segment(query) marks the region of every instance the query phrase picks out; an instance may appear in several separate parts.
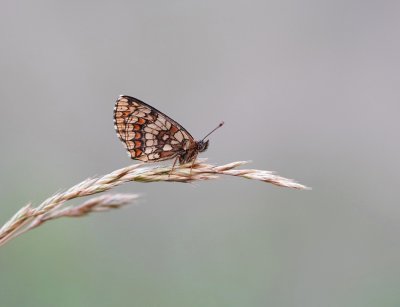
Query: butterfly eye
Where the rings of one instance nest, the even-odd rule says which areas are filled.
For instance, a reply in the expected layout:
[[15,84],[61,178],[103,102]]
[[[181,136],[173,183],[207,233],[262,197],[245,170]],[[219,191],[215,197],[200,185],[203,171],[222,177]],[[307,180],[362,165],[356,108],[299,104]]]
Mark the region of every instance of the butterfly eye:
[[209,140],[205,141],[199,141],[198,144],[198,150],[199,152],[203,152],[206,151],[209,145]]

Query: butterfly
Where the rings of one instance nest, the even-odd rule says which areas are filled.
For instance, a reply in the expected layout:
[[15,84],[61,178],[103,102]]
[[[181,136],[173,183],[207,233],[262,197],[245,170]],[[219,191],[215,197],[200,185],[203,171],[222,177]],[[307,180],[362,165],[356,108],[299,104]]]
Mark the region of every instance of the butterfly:
[[199,153],[207,150],[209,144],[209,140],[205,140],[209,135],[222,126],[224,122],[221,123],[201,140],[197,141],[192,137],[188,131],[175,121],[155,108],[136,98],[129,96],[121,95],[116,102],[114,110],[114,126],[118,136],[126,148],[131,158],[145,162],[157,162],[175,158],[173,168],[178,159],[181,164],[192,162],[192,166]]

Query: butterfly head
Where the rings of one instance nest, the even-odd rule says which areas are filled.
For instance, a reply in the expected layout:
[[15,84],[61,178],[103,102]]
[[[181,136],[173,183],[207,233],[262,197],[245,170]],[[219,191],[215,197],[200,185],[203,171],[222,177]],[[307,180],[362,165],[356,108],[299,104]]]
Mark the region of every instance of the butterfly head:
[[198,152],[201,152],[206,151],[209,145],[209,140],[205,140],[206,138],[216,130],[222,126],[223,126],[224,122],[221,122],[218,126],[209,133],[201,140],[196,142],[197,144],[197,148]]
[[206,151],[209,145],[209,140],[204,141],[202,140],[201,140],[197,142],[197,149],[199,152],[203,152]]

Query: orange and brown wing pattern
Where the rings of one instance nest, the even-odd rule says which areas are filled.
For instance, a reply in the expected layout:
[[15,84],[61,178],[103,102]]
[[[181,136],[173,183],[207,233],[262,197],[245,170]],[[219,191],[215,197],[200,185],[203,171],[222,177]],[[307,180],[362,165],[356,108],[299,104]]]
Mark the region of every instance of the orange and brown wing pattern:
[[120,96],[116,103],[114,110],[114,124],[118,136],[125,146],[131,158],[147,162],[152,162],[170,159],[182,154],[188,148],[195,146],[195,142],[192,136],[181,126],[173,120],[161,112],[145,103],[135,98],[128,96]]

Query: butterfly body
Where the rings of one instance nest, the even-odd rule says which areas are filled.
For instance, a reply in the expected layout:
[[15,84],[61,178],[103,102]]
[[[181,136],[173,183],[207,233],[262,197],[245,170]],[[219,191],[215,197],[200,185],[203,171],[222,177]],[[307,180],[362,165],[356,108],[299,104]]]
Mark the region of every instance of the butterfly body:
[[180,164],[188,163],[194,161],[199,153],[204,151],[208,148],[209,140],[205,140],[196,141],[187,130],[163,113],[151,106],[131,96],[121,95],[116,102],[114,110],[114,124],[118,136],[126,148],[130,157],[145,162],[156,162],[175,158],[179,160]]
[[198,153],[206,151],[208,147],[209,141],[204,141],[200,140],[202,141],[195,141],[194,144],[188,144],[188,146],[184,148],[180,154],[178,155],[180,164],[184,164],[192,161],[197,157]]

